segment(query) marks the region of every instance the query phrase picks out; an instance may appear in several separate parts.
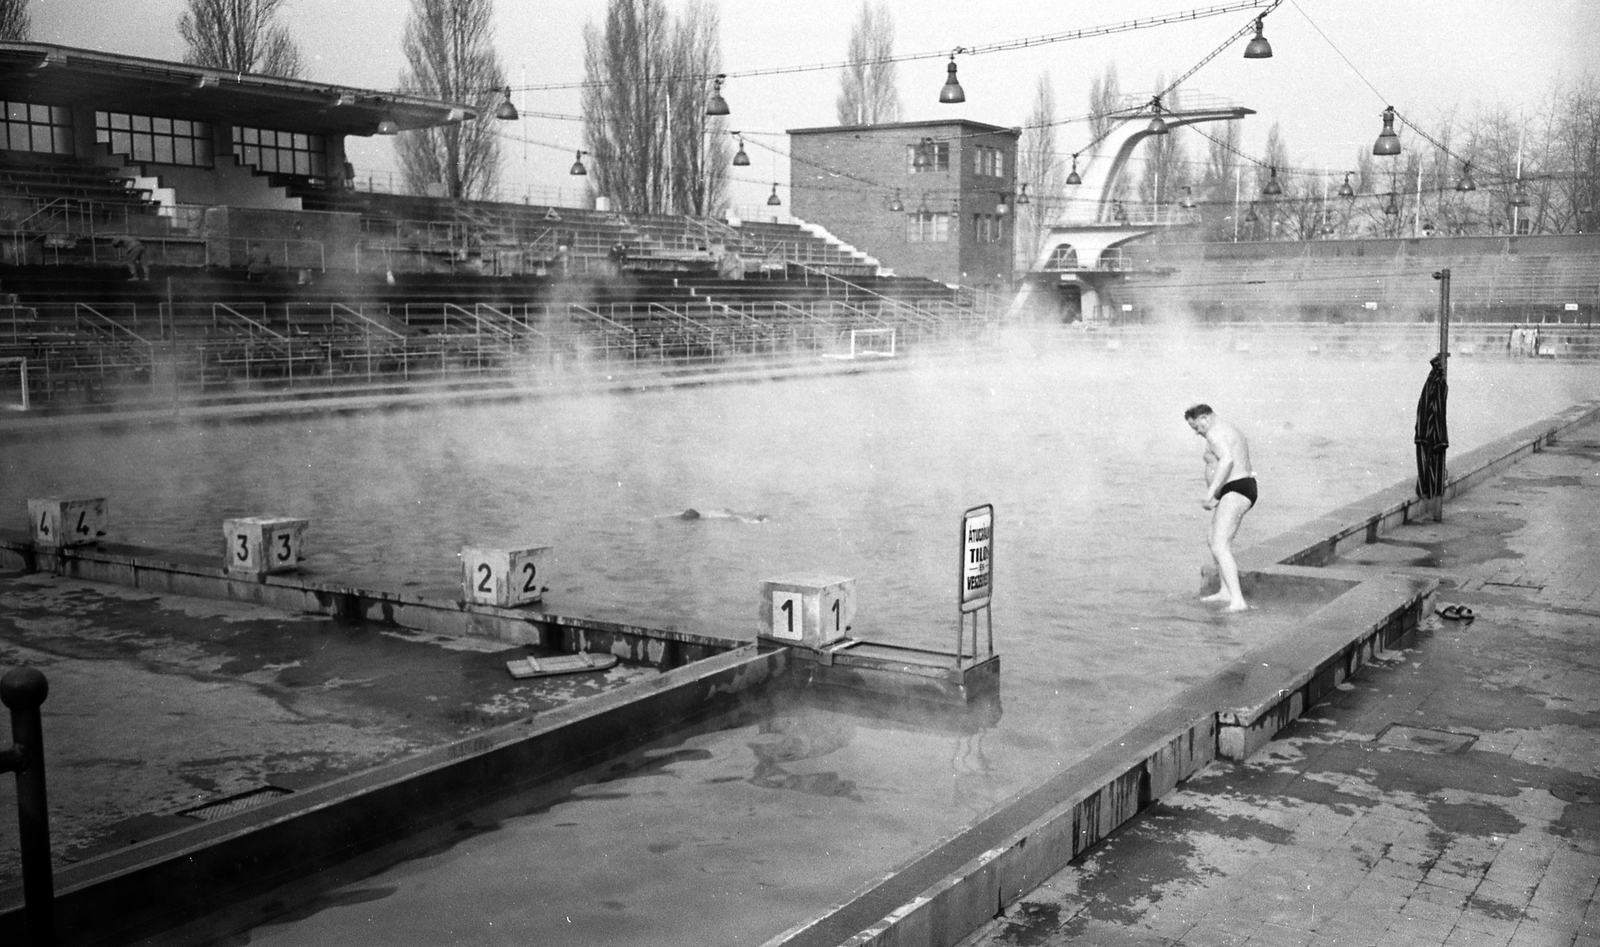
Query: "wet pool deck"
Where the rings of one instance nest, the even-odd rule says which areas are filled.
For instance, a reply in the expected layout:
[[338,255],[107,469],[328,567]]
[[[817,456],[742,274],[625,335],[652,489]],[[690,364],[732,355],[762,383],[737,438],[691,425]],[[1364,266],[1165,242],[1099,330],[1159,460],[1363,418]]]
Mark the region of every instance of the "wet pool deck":
[[1403,573],[1438,581],[1437,606],[1467,605],[1473,621],[1430,616],[1405,646],[1383,656],[1245,762],[1213,762],[1079,861],[1050,877],[963,944],[967,947],[1088,944],[1134,947],[1433,947],[1600,947],[1600,663],[1600,424],[1590,423],[1449,502],[1442,522],[1412,522],[1340,554],[1329,566],[1362,574]]
[[[52,842],[63,864],[194,825],[199,816],[179,814],[247,794],[257,802],[353,773],[659,674],[657,669],[627,660],[605,671],[514,681],[505,665],[511,659],[552,652],[490,639],[430,633],[372,623],[353,623],[244,603],[166,594],[42,574],[0,573],[0,666],[30,665],[45,672],[52,688],[47,707]],[[0,888],[17,881],[17,830],[11,786],[0,789]]]

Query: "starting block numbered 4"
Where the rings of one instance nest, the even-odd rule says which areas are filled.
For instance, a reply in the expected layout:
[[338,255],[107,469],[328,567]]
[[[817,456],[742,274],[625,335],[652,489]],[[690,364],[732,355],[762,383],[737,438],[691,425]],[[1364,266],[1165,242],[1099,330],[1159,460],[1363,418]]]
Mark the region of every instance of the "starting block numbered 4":
[[249,517],[226,520],[223,529],[226,546],[225,558],[227,570],[232,573],[263,574],[296,570],[305,556],[304,540],[309,520],[269,517]]
[[855,579],[806,573],[798,573],[767,580],[762,583],[759,636],[780,643],[818,649],[848,636],[855,617]]
[[36,545],[62,547],[92,543],[105,534],[107,522],[107,504],[105,498],[80,498],[74,499],[40,498],[27,500],[33,538]]
[[547,545],[514,550],[465,547],[461,550],[463,598],[466,602],[504,607],[513,607],[541,601],[547,561],[552,548]]

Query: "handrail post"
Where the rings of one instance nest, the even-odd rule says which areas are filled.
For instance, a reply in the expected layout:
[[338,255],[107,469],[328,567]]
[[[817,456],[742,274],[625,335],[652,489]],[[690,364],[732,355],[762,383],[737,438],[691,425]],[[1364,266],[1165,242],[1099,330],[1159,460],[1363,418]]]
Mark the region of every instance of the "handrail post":
[[17,667],[0,677],[0,700],[11,712],[13,746],[0,752],[0,772],[16,771],[19,832],[28,942],[31,947],[52,947],[55,941],[53,902],[53,880],[49,842],[43,742],[40,707],[48,695],[48,683],[43,673],[33,668]]

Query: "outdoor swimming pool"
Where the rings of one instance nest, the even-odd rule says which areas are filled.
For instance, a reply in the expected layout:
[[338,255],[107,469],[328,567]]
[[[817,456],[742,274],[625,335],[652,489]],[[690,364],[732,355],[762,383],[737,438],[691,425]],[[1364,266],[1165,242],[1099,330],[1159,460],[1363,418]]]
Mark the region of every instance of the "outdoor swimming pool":
[[[1005,354],[934,360],[900,371],[772,383],[228,425],[200,425],[38,441],[8,453],[1,498],[21,527],[23,499],[55,493],[108,496],[115,538],[163,547],[218,549],[223,518],[268,513],[311,518],[310,566],[322,579],[450,593],[460,545],[526,540],[555,545],[547,603],[553,611],[622,610],[641,623],[747,638],[753,634],[759,581],[794,570],[821,571],[858,578],[858,635],[902,643],[946,644],[955,631],[957,532],[961,510],[983,501],[996,505],[995,641],[1003,659],[1001,719],[982,728],[788,701],[633,756],[631,765],[553,807],[502,818],[489,830],[340,892],[310,916],[253,931],[251,943],[328,943],[355,936],[398,943],[756,943],[817,912],[1093,747],[1168,697],[1250,648],[1305,602],[1228,617],[1196,602],[1207,514],[1200,507],[1201,443],[1181,420],[1184,407],[1205,400],[1249,435],[1263,494],[1240,534],[1243,546],[1412,475],[1412,416],[1427,364],[1126,352],[1069,355],[1021,344]],[[1469,449],[1600,392],[1592,367],[1456,358],[1451,375],[1452,450]],[[689,507],[766,517],[684,520],[674,515]],[[469,915],[438,906],[471,902]]]

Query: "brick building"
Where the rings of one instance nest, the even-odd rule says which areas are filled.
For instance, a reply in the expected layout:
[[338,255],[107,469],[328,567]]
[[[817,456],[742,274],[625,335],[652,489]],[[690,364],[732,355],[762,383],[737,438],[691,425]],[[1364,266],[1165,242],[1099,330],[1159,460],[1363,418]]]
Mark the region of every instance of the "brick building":
[[964,285],[996,289],[1009,286],[1012,279],[1017,145],[1021,130],[962,120],[790,129],[792,214],[827,228],[834,236],[870,254],[900,275],[921,276]]

